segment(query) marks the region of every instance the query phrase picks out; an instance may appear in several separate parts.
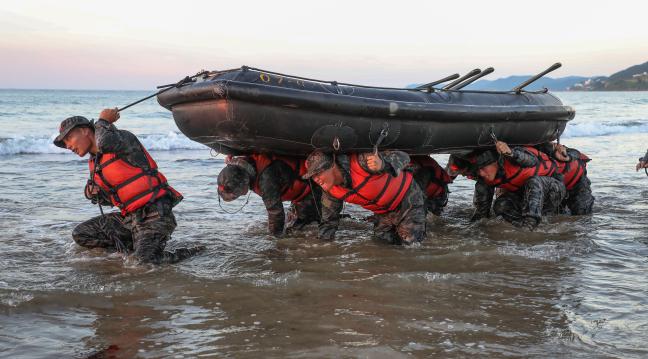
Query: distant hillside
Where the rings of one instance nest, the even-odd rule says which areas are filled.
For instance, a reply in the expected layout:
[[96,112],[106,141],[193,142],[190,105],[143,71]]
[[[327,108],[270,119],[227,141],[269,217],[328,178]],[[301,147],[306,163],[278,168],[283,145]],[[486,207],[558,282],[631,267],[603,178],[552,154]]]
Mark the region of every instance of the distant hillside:
[[[571,76],[559,78],[543,77],[524,89],[529,90],[540,90],[547,87],[550,91],[648,91],[648,62],[642,64],[633,66],[613,74],[609,77],[601,76],[588,77],[576,76]],[[511,76],[494,80],[479,80],[474,83],[467,86],[463,89],[476,90],[483,90],[506,91],[512,89],[532,76],[528,75],[526,76]],[[413,88],[422,84],[411,84],[406,87]]]
[[642,64],[633,66],[613,74],[607,78],[603,76],[590,78],[575,84],[569,89],[573,91],[648,91],[648,62]]
[[[527,75],[525,76],[511,76],[494,80],[479,80],[474,83],[467,86],[463,89],[474,90],[482,90],[505,91],[512,89],[532,76],[533,75]],[[568,76],[570,77],[557,78],[545,77],[538,80],[524,89],[529,90],[540,90],[544,88],[547,88],[552,91],[566,91],[572,86],[587,79],[587,77],[577,76]],[[411,88],[419,86],[421,84],[414,84],[407,86]]]

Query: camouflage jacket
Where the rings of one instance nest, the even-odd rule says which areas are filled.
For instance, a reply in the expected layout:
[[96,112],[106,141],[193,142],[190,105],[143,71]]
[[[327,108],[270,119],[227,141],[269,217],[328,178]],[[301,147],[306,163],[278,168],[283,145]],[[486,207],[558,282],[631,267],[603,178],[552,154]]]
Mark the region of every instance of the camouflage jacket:
[[[98,152],[103,153],[115,153],[130,164],[143,169],[149,169],[149,163],[143,150],[143,146],[134,134],[125,130],[119,130],[112,124],[102,119],[98,119],[94,124],[95,136]],[[113,206],[109,199],[101,190],[99,193],[99,201],[100,205]],[[182,198],[173,198],[171,202],[176,203]],[[91,154],[90,160],[94,160],[96,156]],[[94,204],[97,198],[90,198]],[[91,177],[88,184],[92,181]]]
[[268,215],[268,228],[270,233],[274,235],[279,235],[284,231],[285,215],[283,204],[281,198],[283,189],[289,187],[298,176],[291,167],[283,161],[274,161],[263,170],[260,174],[256,173],[255,166],[252,159],[245,157],[234,157],[230,163],[239,166],[244,169],[250,177],[250,191],[256,182],[260,191],[260,195],[266,208]]
[[[485,183],[481,179],[477,179],[477,183],[475,185],[473,200],[475,210],[471,218],[473,220],[490,217],[492,203],[496,188]],[[513,147],[511,150],[511,155],[506,158],[510,161],[522,167],[532,167],[537,165],[539,160],[536,156],[526,150],[522,147]],[[504,169],[500,166],[498,170],[497,176],[500,177],[504,175]]]
[[[320,239],[329,240],[333,240],[339,224],[340,215],[343,205],[343,201],[332,196],[326,192],[324,192],[321,199],[322,211],[322,220],[319,226],[319,235]],[[358,154],[359,165],[367,172],[375,174],[388,173],[394,176],[398,176],[402,170],[406,168],[410,161],[409,155],[401,151],[384,151],[379,153],[384,165],[382,170],[376,171],[370,171],[367,164],[367,156],[373,153],[362,153]],[[336,162],[342,172],[344,178],[344,182],[341,186],[351,188],[350,163],[350,158],[346,155],[336,155]]]

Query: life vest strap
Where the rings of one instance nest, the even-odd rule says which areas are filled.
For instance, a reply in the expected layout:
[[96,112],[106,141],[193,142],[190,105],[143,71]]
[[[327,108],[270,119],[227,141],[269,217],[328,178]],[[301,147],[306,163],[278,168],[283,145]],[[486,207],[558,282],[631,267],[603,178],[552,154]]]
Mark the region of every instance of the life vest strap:
[[149,201],[149,203],[154,202],[157,198],[157,193],[162,189],[167,187],[169,185],[165,182],[163,182],[158,185],[154,187],[148,189],[126,201],[119,204],[118,207],[123,210],[136,201],[150,194],[154,194]]

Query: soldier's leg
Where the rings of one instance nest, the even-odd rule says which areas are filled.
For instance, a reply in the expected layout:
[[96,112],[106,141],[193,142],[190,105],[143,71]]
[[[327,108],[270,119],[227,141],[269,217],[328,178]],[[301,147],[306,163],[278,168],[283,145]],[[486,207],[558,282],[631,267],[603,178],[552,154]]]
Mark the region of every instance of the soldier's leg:
[[396,221],[396,231],[403,244],[410,244],[423,241],[426,236],[426,204],[425,195],[417,184],[413,183],[398,208],[395,214]]
[[444,208],[447,204],[448,200],[448,192],[446,186],[446,191],[442,194],[438,196],[431,198],[427,198],[426,203],[427,211],[437,216],[440,216]]
[[374,223],[373,236],[376,239],[391,244],[400,244],[400,240],[397,234],[393,219],[394,215],[393,213],[387,213],[385,214],[375,214],[373,218]]
[[595,198],[592,194],[591,187],[591,183],[585,174],[579,181],[573,189],[569,192],[567,200],[565,202],[572,215],[582,215],[591,214]]
[[540,177],[540,181],[541,181],[544,188],[544,201],[542,213],[544,215],[554,215],[560,213],[561,206],[564,201],[566,197],[566,189],[563,180],[552,177]]
[[[74,240],[78,245],[89,248],[102,248],[124,250],[132,249],[132,236],[129,228],[124,222],[124,218],[118,213],[114,212],[94,217],[76,226],[72,232],[72,236]],[[122,244],[125,248],[121,248]]]
[[553,177],[535,176],[526,181],[524,192],[524,205],[522,213],[523,217],[523,225],[532,230],[539,224],[543,214],[551,214],[558,213],[560,204],[565,197],[566,191],[563,183]]
[[408,209],[406,213],[397,227],[396,230],[403,244],[410,244],[423,241],[426,237],[426,210],[424,206],[416,206]]
[[133,214],[133,224],[132,228],[133,236],[134,255],[140,262],[160,264],[161,263],[174,263],[189,257],[199,252],[205,248],[201,246],[190,248],[179,248],[172,252],[164,250],[166,244],[177,225],[169,204],[165,204],[160,206],[152,205],[142,208]]
[[518,192],[510,192],[506,191],[496,198],[493,205],[493,210],[496,216],[501,216],[508,222],[518,225],[518,224],[522,218],[523,199],[522,193]]
[[288,223],[287,230],[292,229],[298,230],[310,223],[315,222],[319,222],[319,218],[320,218],[318,209],[316,206],[319,202],[316,203],[314,196],[310,193],[299,202],[293,202],[289,213],[294,217],[293,221]]

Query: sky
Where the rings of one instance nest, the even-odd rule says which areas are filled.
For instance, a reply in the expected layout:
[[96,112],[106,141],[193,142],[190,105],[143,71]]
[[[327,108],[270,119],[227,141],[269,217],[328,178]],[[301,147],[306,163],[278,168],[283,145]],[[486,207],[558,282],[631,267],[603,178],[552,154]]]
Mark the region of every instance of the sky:
[[327,80],[385,86],[404,86],[408,84],[429,82],[456,72],[464,73],[474,68],[494,67],[496,71],[486,79],[537,73],[557,61],[564,65],[551,77],[609,75],[630,66],[648,61],[648,28],[646,24],[648,2],[619,0],[597,4],[581,1],[397,1],[208,1],[103,1],[85,0],[73,1],[3,0],[0,4],[0,88],[85,89],[153,89],[157,85],[174,82],[201,69],[213,70],[233,68],[245,65],[286,73]]

